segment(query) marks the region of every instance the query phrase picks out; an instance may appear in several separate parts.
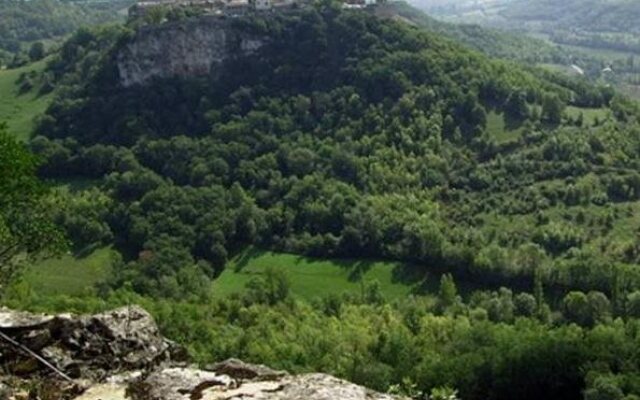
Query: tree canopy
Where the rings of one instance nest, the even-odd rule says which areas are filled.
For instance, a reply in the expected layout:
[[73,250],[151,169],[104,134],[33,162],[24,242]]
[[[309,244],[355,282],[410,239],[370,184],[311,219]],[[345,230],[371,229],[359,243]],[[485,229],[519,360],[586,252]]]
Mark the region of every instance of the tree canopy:
[[6,126],[0,123],[0,284],[6,284],[15,272],[21,256],[36,256],[45,252],[56,252],[64,249],[65,241],[61,232],[52,220],[50,207],[55,207],[55,203],[49,202],[47,187],[36,177],[37,163],[35,156],[29,153],[24,144],[19,143],[6,132]]

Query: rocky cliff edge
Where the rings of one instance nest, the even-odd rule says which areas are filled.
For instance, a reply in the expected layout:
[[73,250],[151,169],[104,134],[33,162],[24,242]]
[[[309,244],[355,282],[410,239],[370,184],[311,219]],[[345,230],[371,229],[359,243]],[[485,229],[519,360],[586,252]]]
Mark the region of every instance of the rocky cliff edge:
[[253,54],[264,45],[267,39],[247,32],[237,27],[232,20],[211,16],[205,16],[181,21],[141,27],[117,52],[117,66],[121,85],[125,87],[148,84],[155,79],[180,78],[188,78],[216,76],[224,62],[235,57],[245,57]]
[[31,399],[54,400],[72,399],[79,400],[239,400],[394,400],[399,398],[374,392],[360,386],[323,374],[292,375],[260,365],[247,364],[239,360],[231,359],[203,368],[190,365],[185,351],[178,345],[162,337],[153,318],[141,307],[131,306],[95,315],[77,316],[68,314],[55,316],[31,314],[0,308],[0,400],[24,400]]

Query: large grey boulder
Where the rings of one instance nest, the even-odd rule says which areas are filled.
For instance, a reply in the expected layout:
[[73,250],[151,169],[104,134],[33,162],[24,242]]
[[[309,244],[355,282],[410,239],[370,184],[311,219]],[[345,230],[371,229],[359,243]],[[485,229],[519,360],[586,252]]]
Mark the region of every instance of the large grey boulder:
[[41,327],[54,320],[53,316],[42,314],[36,314],[17,311],[6,308],[0,308],[0,329],[31,329]]
[[70,382],[53,372],[42,363],[4,340],[0,340],[0,364],[5,374],[0,373],[0,394],[11,400],[29,398],[44,400],[308,400],[395,400],[399,398],[374,392],[363,387],[323,374],[291,375],[284,371],[275,370],[263,365],[253,365],[233,358],[201,369],[191,366],[176,358],[182,354],[177,346],[162,337],[154,320],[145,310],[134,305],[99,314],[82,316],[66,315],[50,316],[11,311],[4,309],[0,310],[0,331],[38,355],[75,380]]
[[234,380],[228,376],[191,368],[169,367],[159,369],[153,372],[142,381],[129,385],[129,392],[133,394],[137,398],[141,400],[188,400],[198,398],[202,398],[202,393],[211,388],[226,388],[230,387],[234,384]]
[[276,380],[289,374],[285,371],[275,370],[263,365],[249,364],[237,359],[232,358],[206,367],[205,370],[227,375],[238,380],[255,380],[259,381],[270,380]]
[[[90,316],[59,315],[55,317],[17,312],[4,309],[0,312],[0,331],[42,357],[64,373],[74,378],[97,380],[122,371],[149,368],[169,359],[169,354],[175,346],[161,336],[158,328],[151,315],[137,305]],[[26,378],[51,375],[52,371],[28,354],[5,341],[0,340],[0,363],[8,373]]]
[[218,388],[212,388],[202,392],[201,400],[227,400],[231,399],[274,400],[391,400],[399,398],[388,395],[381,394],[326,374],[307,374],[295,376],[288,376],[279,380],[269,381],[254,381],[240,384],[237,388],[222,390]]
[[155,371],[141,381],[125,384],[100,384],[91,388],[74,400],[194,400],[315,400],[399,400],[398,397],[378,393],[326,374],[285,375],[269,380],[239,380],[223,375],[191,368],[162,368]]

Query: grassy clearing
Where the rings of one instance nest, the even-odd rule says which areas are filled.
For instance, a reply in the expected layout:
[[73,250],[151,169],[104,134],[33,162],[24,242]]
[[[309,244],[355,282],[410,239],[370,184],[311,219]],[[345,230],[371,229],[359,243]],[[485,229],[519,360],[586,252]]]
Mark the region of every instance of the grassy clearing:
[[44,112],[51,99],[51,94],[43,95],[39,95],[37,88],[31,90],[25,93],[20,93],[20,89],[17,81],[22,73],[28,73],[32,71],[39,72],[45,68],[46,64],[46,59],[17,69],[4,70],[0,70],[0,122],[7,122],[9,133],[13,134],[23,140],[27,140],[33,132],[34,126],[34,118]]
[[[383,294],[387,300],[403,297],[411,293],[424,283],[431,289],[436,290],[441,276],[435,274],[425,282],[410,273],[411,267],[402,263],[375,261],[318,259],[249,248],[230,261],[225,270],[213,284],[214,295],[219,298],[244,291],[246,284],[254,277],[258,276],[269,266],[284,269],[291,280],[291,291],[295,297],[310,300],[330,294],[360,293],[363,283],[376,280],[380,283]],[[114,253],[111,248],[105,247],[94,250],[85,256],[66,255],[60,258],[46,260],[27,268],[23,278],[35,293],[42,296],[66,295],[75,296],[93,293],[96,284],[105,281],[111,271]]]
[[[320,259],[267,251],[254,248],[248,248],[229,262],[224,272],[213,283],[214,297],[221,298],[244,291],[247,283],[253,278],[261,275],[266,268],[270,266],[282,269],[287,273],[291,283],[291,290],[294,297],[308,301],[331,294],[341,295],[345,293],[360,294],[364,283],[376,280],[380,283],[381,290],[386,299],[390,301],[401,298],[413,293],[426,295],[436,293],[439,285],[441,274],[437,272],[424,273],[424,269],[397,262],[393,262],[347,259]],[[115,252],[109,247],[103,247],[91,251],[85,256],[66,255],[56,259],[49,259],[28,267],[22,278],[34,293],[40,296],[51,297],[59,295],[76,296],[95,294],[95,285],[105,281],[111,272]],[[472,283],[458,282],[460,291],[464,293],[471,289]]]
[[504,113],[498,113],[494,111],[490,111],[487,115],[487,131],[491,137],[499,143],[503,143],[519,139],[522,135],[521,129],[509,126],[505,119]]
[[584,123],[591,125],[597,120],[602,121],[608,117],[609,113],[608,109],[602,108],[581,108],[572,106],[568,106],[566,110],[567,115],[573,118],[577,118],[582,112]]
[[105,280],[110,274],[114,257],[114,251],[109,247],[103,247],[95,250],[86,255],[80,256],[66,255],[59,258],[48,259],[27,268],[23,278],[35,293],[42,296],[67,295],[80,295],[92,293],[96,284]]
[[[494,111],[490,111],[487,115],[487,124],[486,129],[490,136],[498,143],[504,143],[518,140],[522,135],[522,128],[517,126],[511,126],[505,118],[504,113],[498,113]],[[603,121],[608,118],[610,111],[604,108],[582,108],[570,106],[565,109],[568,117],[575,118],[582,114],[585,124],[593,125],[596,120]]]
[[291,283],[291,289],[294,296],[308,300],[332,294],[341,294],[346,292],[360,293],[363,282],[376,280],[380,283],[383,294],[389,300],[405,296],[411,293],[417,284],[417,280],[410,278],[406,271],[410,268],[402,263],[374,261],[350,260],[333,260],[317,259],[289,254],[277,253],[250,248],[230,261],[225,270],[212,286],[216,297],[223,297],[233,293],[242,292],[245,286],[252,278],[261,274],[264,269],[270,266],[283,269],[289,276]]
[[545,63],[539,63],[541,64],[537,64],[537,66],[548,71],[567,75],[575,75],[575,71],[570,67],[566,65],[559,64]]

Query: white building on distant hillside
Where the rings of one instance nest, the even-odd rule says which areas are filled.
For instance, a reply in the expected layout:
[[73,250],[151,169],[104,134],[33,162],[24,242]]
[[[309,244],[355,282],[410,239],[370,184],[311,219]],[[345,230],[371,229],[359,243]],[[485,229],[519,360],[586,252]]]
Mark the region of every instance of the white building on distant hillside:
[[271,0],[255,0],[255,1],[254,5],[256,10],[264,11],[269,10],[272,8],[272,4]]
[[240,15],[247,13],[251,9],[251,5],[248,0],[230,0],[225,3],[224,10],[224,14],[233,16]]
[[[152,7],[166,7],[170,8],[185,7],[192,7],[200,9],[209,14],[233,16],[238,16],[246,14],[254,10],[259,11],[282,10],[302,6],[311,0],[137,0],[136,4],[130,8],[129,13],[135,16],[144,16]],[[354,1],[362,1],[364,5],[365,0],[351,0]]]
[[573,71],[579,75],[584,76],[585,74],[584,70],[580,67],[574,64],[572,64],[571,67]]
[[375,5],[377,3],[376,0],[344,0],[343,3],[343,8],[348,9],[363,9],[367,7]]
[[146,14],[149,9],[156,7],[167,7],[171,8],[186,7],[191,7],[200,9],[206,12],[211,12],[215,10],[219,7],[220,0],[138,0],[129,10],[129,14],[132,15],[142,16]]

